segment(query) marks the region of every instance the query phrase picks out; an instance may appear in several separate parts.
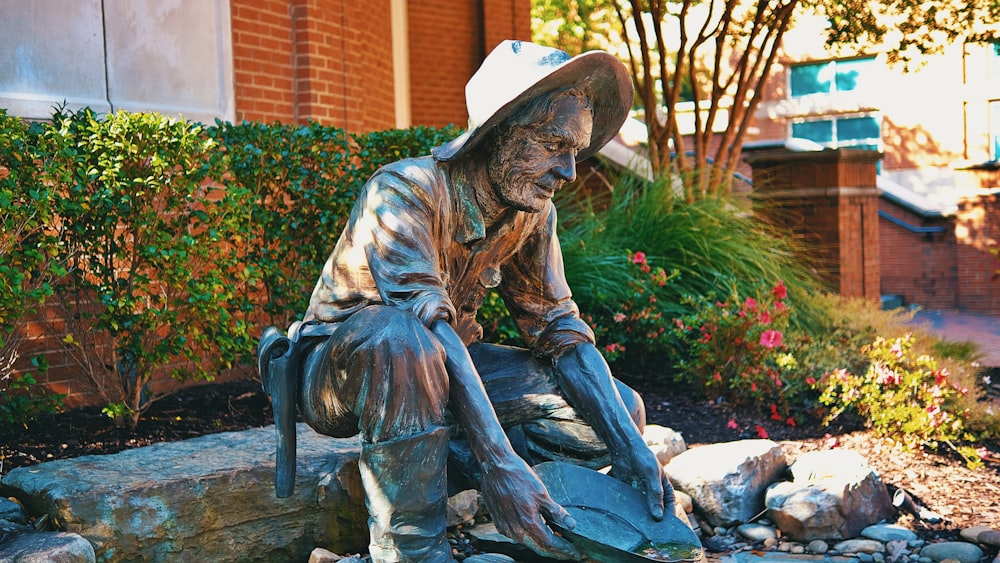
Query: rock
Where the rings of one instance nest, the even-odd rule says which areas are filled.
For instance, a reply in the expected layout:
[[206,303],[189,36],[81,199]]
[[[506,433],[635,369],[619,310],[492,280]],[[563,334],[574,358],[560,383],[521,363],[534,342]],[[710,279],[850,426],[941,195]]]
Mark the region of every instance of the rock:
[[988,526],[974,526],[960,530],[960,536],[967,541],[973,543],[979,543],[978,537],[981,533],[993,529]]
[[39,532],[30,527],[0,519],[0,561],[23,563],[96,563],[95,548],[85,539],[78,534],[63,532]]
[[676,504],[682,508],[686,513],[690,513],[694,511],[693,501],[690,495],[682,491],[676,490],[674,492],[675,496],[675,500]]
[[762,511],[764,492],[768,485],[778,479],[788,467],[782,448],[772,440],[743,440],[734,442],[715,444],[689,449],[673,458],[665,469],[673,486],[691,495],[696,510],[700,511],[712,525],[731,525],[749,521]]
[[923,547],[920,553],[921,557],[926,557],[931,559],[932,561],[941,562],[947,559],[956,559],[962,563],[978,563],[984,554],[981,548],[971,543],[963,542],[943,542],[929,544]]
[[657,425],[647,425],[643,433],[643,438],[650,449],[656,456],[661,465],[667,465],[672,458],[688,449],[681,434],[669,428]]
[[908,553],[907,549],[910,542],[902,540],[890,540],[885,543],[887,558],[890,563],[896,563],[904,559],[908,558]]
[[825,554],[829,550],[829,546],[825,541],[821,540],[814,540],[808,543],[807,549],[812,553],[817,554]]
[[977,543],[995,546],[1000,546],[1000,531],[989,529],[982,532],[977,536]]
[[792,544],[790,548],[789,552],[793,554],[802,554],[805,552],[805,548],[803,545],[799,544]]
[[0,497],[0,520],[5,520],[19,524],[24,524],[28,521],[21,505],[13,500],[4,497]]
[[887,488],[861,456],[849,450],[829,450],[802,454],[793,464],[791,473],[796,480],[775,483],[767,489],[765,500],[769,516],[786,535],[800,541],[810,541],[814,539],[841,539],[854,538],[865,528],[895,514]]
[[891,524],[876,524],[864,528],[861,532],[861,536],[886,543],[892,541],[900,541],[907,542],[919,538],[913,531],[902,526]]
[[322,548],[315,548],[311,553],[307,563],[366,563],[367,559],[362,554],[342,556]]
[[485,551],[507,555],[517,561],[530,561],[536,559],[537,555],[528,548],[501,534],[492,522],[480,523],[467,530],[467,534],[478,542],[479,548]]
[[748,523],[740,525],[736,529],[737,534],[753,542],[763,542],[770,538],[777,539],[778,535],[776,529],[772,527],[759,524]]
[[506,555],[493,553],[486,553],[484,554],[479,554],[473,555],[464,559],[464,563],[515,563],[514,559]]
[[473,489],[469,489],[458,493],[448,498],[447,509],[446,526],[453,527],[462,524],[468,524],[473,523],[480,506],[479,499],[479,493]]
[[178,442],[156,444],[111,455],[81,457],[14,469],[0,480],[5,490],[22,500],[30,513],[48,515],[56,524],[89,540],[99,560],[169,560],[181,553],[190,561],[305,561],[317,544],[339,552],[358,552],[368,544],[367,517],[357,464],[359,447],[357,439],[339,440],[319,435],[300,423],[297,429],[297,467],[295,495],[281,500],[274,496],[275,427],[271,426],[239,432],[215,434]]
[[874,559],[873,554],[869,553],[862,552],[857,554],[858,560],[863,563],[873,563]]
[[884,552],[884,545],[879,541],[867,539],[850,539],[838,543],[832,548],[836,551],[843,554],[853,553],[858,554],[864,553],[871,554],[877,552]]
[[778,539],[776,538],[769,538],[764,540],[763,544],[765,548],[771,549],[775,548],[778,544]]
[[714,535],[705,540],[704,544],[707,550],[719,553],[727,551],[736,543],[736,539],[732,536],[724,535]]

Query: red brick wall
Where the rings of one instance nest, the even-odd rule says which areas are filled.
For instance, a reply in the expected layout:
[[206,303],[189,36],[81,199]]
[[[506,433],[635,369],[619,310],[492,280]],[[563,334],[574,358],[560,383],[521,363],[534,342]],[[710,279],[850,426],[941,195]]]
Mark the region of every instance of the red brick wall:
[[880,218],[880,237],[881,259],[880,275],[883,295],[901,295],[905,305],[916,305],[928,309],[951,309],[957,307],[957,291],[956,243],[951,220],[944,218],[924,218],[882,198],[879,209],[885,214],[914,227],[921,228],[942,228],[944,232],[914,232],[884,217]]
[[957,282],[960,288],[957,303],[959,309],[990,314],[1000,314],[1000,281],[996,282],[990,281],[1000,266],[994,256],[989,253],[989,248],[996,248],[1000,242],[1000,198],[995,194],[961,200],[955,221],[955,235],[957,246]]
[[455,124],[464,127],[468,121],[464,92],[465,85],[490,50],[504,39],[530,40],[530,0],[410,0],[409,5],[411,111],[414,124],[437,126]]
[[231,0],[231,16],[234,88],[236,107],[236,123],[244,120],[270,122],[276,121],[291,122],[295,116],[293,53],[291,7],[288,0]]
[[774,150],[748,155],[746,159],[753,166],[754,190],[760,197],[756,212],[804,236],[813,243],[815,252],[810,258],[819,260],[818,267],[824,272],[833,289],[846,296],[859,296],[876,299],[880,296],[878,199],[876,187],[876,162],[871,152],[842,150],[808,153]]

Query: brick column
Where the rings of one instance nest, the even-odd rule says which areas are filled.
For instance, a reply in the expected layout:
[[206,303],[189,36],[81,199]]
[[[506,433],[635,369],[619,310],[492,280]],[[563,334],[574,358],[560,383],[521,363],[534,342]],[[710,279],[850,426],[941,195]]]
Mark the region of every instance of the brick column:
[[748,152],[743,156],[753,169],[755,213],[762,218],[804,236],[816,254],[812,256],[834,290],[842,295],[880,299],[880,279],[878,193],[876,185],[876,164],[882,155],[874,151],[847,149],[799,152],[782,148]]

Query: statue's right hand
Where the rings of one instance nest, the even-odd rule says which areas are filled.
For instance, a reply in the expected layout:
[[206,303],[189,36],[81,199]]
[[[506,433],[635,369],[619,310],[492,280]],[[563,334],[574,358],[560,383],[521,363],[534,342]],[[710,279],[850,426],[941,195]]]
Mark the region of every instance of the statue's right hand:
[[575,520],[565,509],[551,498],[545,487],[531,468],[520,458],[513,456],[507,462],[484,468],[482,494],[499,532],[508,537],[525,545],[540,555],[563,560],[578,560],[582,557],[570,542],[554,533],[546,522],[553,522],[566,529],[575,528]]

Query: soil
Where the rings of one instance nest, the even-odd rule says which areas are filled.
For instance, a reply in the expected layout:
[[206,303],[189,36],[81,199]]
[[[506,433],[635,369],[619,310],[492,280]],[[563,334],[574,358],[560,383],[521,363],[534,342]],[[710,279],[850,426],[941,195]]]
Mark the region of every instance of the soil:
[[[980,525],[1000,529],[1000,444],[990,444],[985,467],[976,471],[968,470],[961,460],[947,450],[907,453],[871,435],[858,420],[847,420],[825,427],[816,419],[792,426],[764,415],[733,408],[728,404],[706,401],[689,392],[640,387],[646,402],[648,422],[670,427],[681,433],[690,447],[739,439],[767,437],[781,444],[790,459],[803,452],[836,447],[854,450],[866,458],[891,490],[904,489],[919,504],[943,517],[940,523],[925,522],[902,510],[897,522],[912,529],[925,540],[957,539],[960,529]],[[144,415],[135,431],[117,427],[96,408],[84,408],[41,417],[28,425],[0,430],[0,476],[15,468],[52,460],[94,454],[108,454],[157,442],[181,440],[211,433],[242,430],[272,423],[269,401],[256,381],[242,380],[191,387],[156,402]]]

